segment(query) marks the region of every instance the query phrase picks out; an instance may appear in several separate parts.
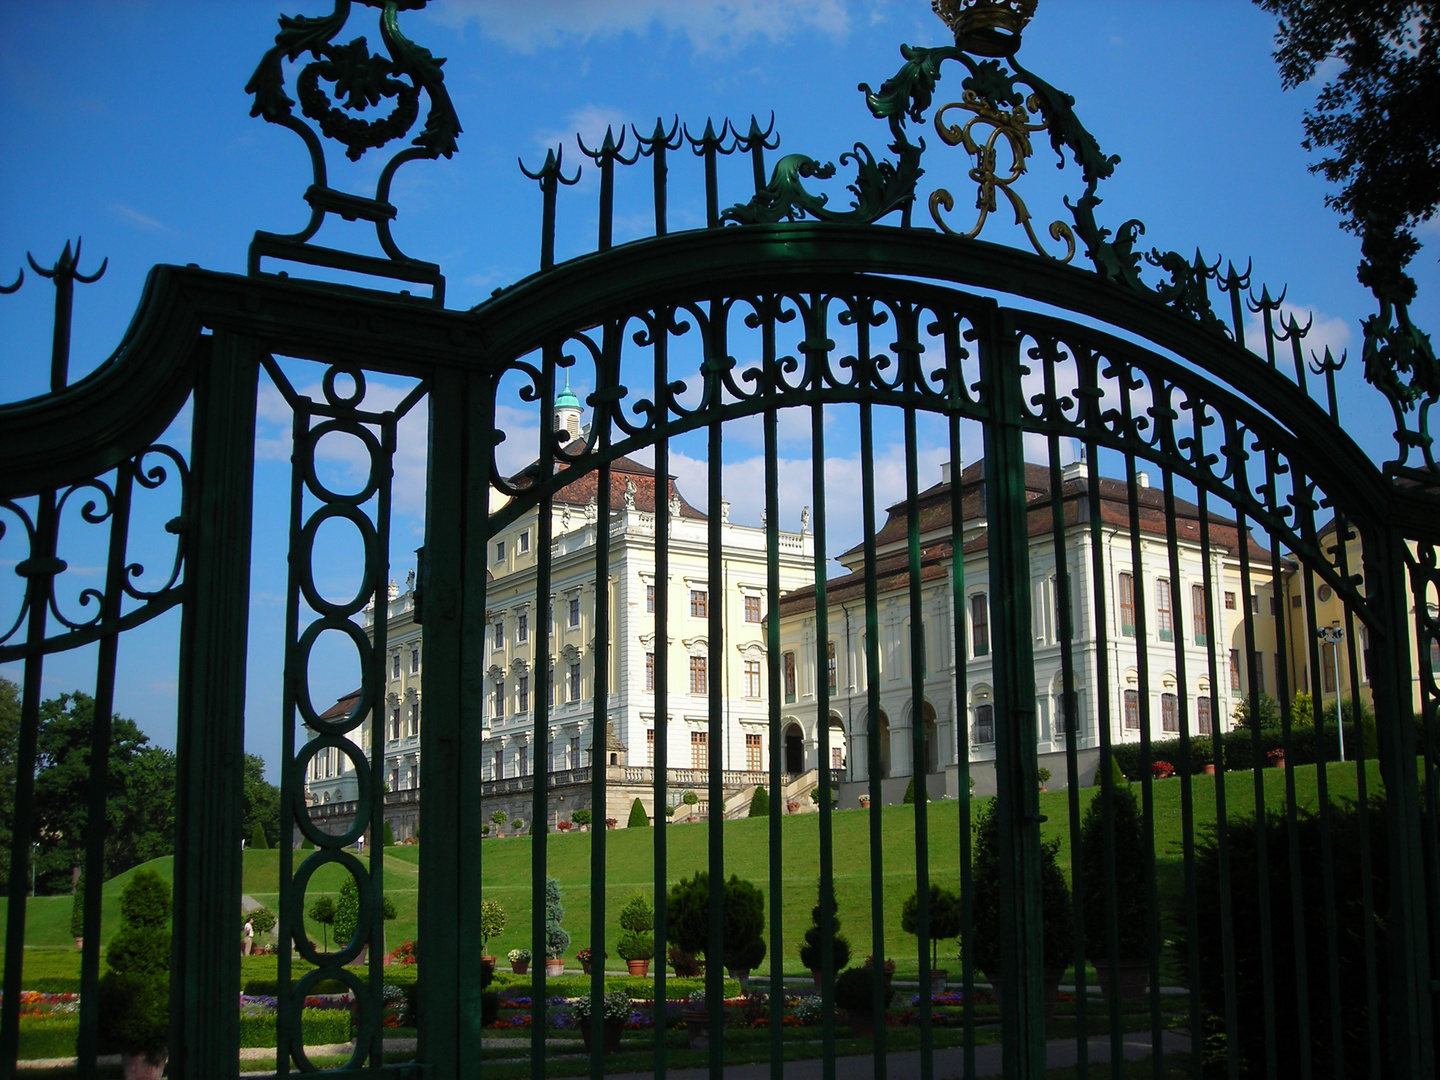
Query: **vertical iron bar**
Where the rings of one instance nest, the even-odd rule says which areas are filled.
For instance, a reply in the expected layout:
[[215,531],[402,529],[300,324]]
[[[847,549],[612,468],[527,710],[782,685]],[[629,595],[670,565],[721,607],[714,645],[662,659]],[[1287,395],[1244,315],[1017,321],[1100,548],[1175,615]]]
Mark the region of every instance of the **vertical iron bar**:
[[214,333],[211,362],[199,366],[193,420],[192,505],[186,509],[187,600],[181,624],[177,733],[176,838],[171,996],[170,1071],[175,1078],[215,1078],[238,1075],[239,1017],[234,1001],[241,973],[234,925],[242,881],[238,826],[241,810],[258,350],[256,342],[219,329]]
[[[875,987],[874,1008],[876,1017],[884,1017],[882,985],[885,971],[883,896],[884,897],[880,736],[880,694],[878,596],[875,529],[874,442],[872,406],[867,399],[860,402],[860,448],[864,553],[868,776],[871,804],[868,815],[869,837],[872,936],[871,953]],[[869,342],[870,301],[862,297],[857,303],[861,310],[856,321],[860,369],[873,379]],[[876,1025],[873,1043],[873,1067],[876,1080],[884,1080],[887,1075],[884,1023]]]
[[104,844],[108,830],[107,811],[109,752],[114,710],[114,691],[127,541],[135,465],[126,460],[117,467],[106,568],[106,580],[101,618],[104,631],[99,647],[90,754],[89,801],[87,814],[82,936],[85,942],[81,960],[81,1010],[77,1057],[77,1075],[87,1080],[95,1074],[98,1031],[98,994],[101,915],[105,867]]
[[[779,662],[781,642],[780,623],[778,452],[778,417],[773,403],[763,413],[765,460],[764,486],[767,600],[766,638],[769,703],[769,756],[771,793],[768,820],[770,951],[773,972],[770,990],[770,1075],[777,1080],[783,1075],[784,998],[783,987],[783,906],[778,900],[784,893],[781,813],[785,810],[782,783],[781,687]],[[775,357],[774,309],[767,311],[763,323],[763,358],[767,395],[772,403],[779,394]]]
[[1065,518],[1065,484],[1060,458],[1059,418],[1049,413],[1060,406],[1056,382],[1056,358],[1052,355],[1044,357],[1044,398],[1047,408],[1047,450],[1051,512],[1051,530],[1055,571],[1055,603],[1058,636],[1061,650],[1062,706],[1065,716],[1066,778],[1074,923],[1074,949],[1077,1076],[1082,1080],[1088,1076],[1088,996],[1084,914],[1084,874],[1080,826],[1078,746],[1078,732],[1074,661],[1074,630]]
[[959,788],[958,825],[958,848],[961,906],[961,965],[964,1033],[963,1074],[968,1079],[976,1074],[973,951],[966,943],[973,941],[972,851],[970,738],[968,704],[968,640],[966,630],[964,549],[964,516],[960,482],[964,467],[959,414],[964,401],[962,353],[957,325],[951,324],[946,333],[946,358],[950,400],[948,413],[950,472],[951,556],[951,604],[955,675],[955,721]]
[[[709,897],[705,979],[710,1032],[723,1031],[724,927],[724,828],[723,779],[725,722],[724,713],[726,706],[720,674],[725,663],[724,634],[723,524],[720,509],[723,498],[723,451],[722,424],[717,410],[708,427],[708,480],[707,687],[708,706],[707,765],[707,817]],[[708,1063],[711,1080],[723,1080],[723,1039],[712,1036],[708,1041]],[[718,356],[711,370],[707,398],[718,405],[724,395]]]
[[[821,719],[820,764],[821,794],[819,832],[820,921],[822,968],[821,993],[822,1007],[822,1080],[835,1080],[834,953],[835,913],[825,888],[834,886],[833,801],[829,763],[830,694],[829,675],[829,638],[826,547],[827,531],[824,425],[823,405],[815,401],[811,407],[812,449],[812,498],[814,502],[814,568],[817,645],[817,671],[825,673],[817,679],[817,716]],[[818,324],[813,339],[828,340],[824,331],[829,309],[822,307],[818,296],[812,296],[811,312]],[[828,352],[818,356],[817,371],[828,370]],[[772,977],[771,996],[783,994],[782,984]],[[774,969],[781,971],[781,959],[777,953],[771,955]]]
[[[922,1080],[930,1080],[933,1075],[932,988],[928,809],[927,760],[925,751],[924,688],[926,651],[921,590],[921,561],[918,475],[918,443],[916,409],[909,405],[903,411],[907,509],[908,587],[910,630],[911,731],[912,779],[914,786],[914,845],[916,864],[916,935],[919,955],[920,1043],[920,1073]],[[918,349],[907,356],[902,355],[901,363],[909,366],[918,385]],[[919,315],[913,308],[904,313],[906,332],[914,329],[907,321]]]
[[[591,797],[593,806],[608,809],[607,776],[608,761],[611,616],[609,595],[612,476],[608,454],[611,443],[611,417],[605,395],[597,393],[592,422],[592,437],[597,435],[601,463],[597,471],[597,514],[595,562]],[[602,1080],[606,1070],[603,1057],[604,1037],[606,866],[606,827],[591,831],[591,1016],[591,1074],[594,1080]],[[619,382],[622,325],[613,319],[605,324],[602,345],[603,371],[597,373],[597,390],[614,390]],[[652,490],[655,503],[662,501],[662,478],[656,475]],[[545,737],[548,746],[548,734],[537,729],[536,740]]]
[[657,312],[654,361],[655,425],[656,429],[655,458],[656,483],[665,487],[666,497],[655,499],[654,584],[655,603],[654,640],[655,655],[654,700],[656,732],[653,780],[655,817],[657,828],[654,848],[655,968],[655,1076],[663,1080],[667,1070],[666,1030],[668,837],[668,681],[669,633],[668,604],[670,516],[669,487],[669,421],[672,403],[668,377],[668,341],[673,319],[673,310],[664,307]]
[[1029,557],[1022,422],[1023,418],[1020,343],[1013,312],[1001,309],[980,340],[981,376],[992,411],[986,434],[985,469],[991,608],[996,644],[993,665],[995,684],[995,759],[999,840],[1001,957],[1005,988],[1001,1027],[1007,1071],[1021,1078],[1039,1077],[1046,1071],[1043,924],[1031,613],[1029,599]]

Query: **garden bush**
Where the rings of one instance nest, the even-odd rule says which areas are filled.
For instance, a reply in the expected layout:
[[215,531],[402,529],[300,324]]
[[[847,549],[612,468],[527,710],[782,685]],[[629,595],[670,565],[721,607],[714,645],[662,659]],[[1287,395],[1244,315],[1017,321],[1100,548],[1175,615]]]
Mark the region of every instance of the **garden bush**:
[[[989,800],[980,807],[974,818],[975,837],[972,852],[973,905],[972,910],[972,940],[962,944],[969,949],[975,966],[993,979],[1000,976],[1001,967],[999,826],[995,800]],[[1073,960],[1073,906],[1070,891],[1058,861],[1059,843],[1057,839],[1041,843],[1041,879],[1043,922],[1043,959],[1046,970],[1063,970]]]
[[[836,978],[834,1000],[836,1006],[848,1012],[874,1010],[875,974],[873,967],[860,967],[846,969]],[[881,985],[881,1010],[888,1008],[894,996],[893,979],[883,975]]]
[[548,958],[562,957],[570,945],[571,937],[563,928],[561,924],[565,914],[561,899],[561,890],[557,879],[547,876],[545,892],[545,918],[546,952]]
[[253,850],[269,850],[269,845],[262,827],[258,821],[254,827],[250,840],[249,847]]
[[[304,1043],[309,1046],[341,1044],[351,1039],[351,1015],[347,1009],[302,1009],[301,1024]],[[275,1014],[262,1015],[241,1015],[240,1020],[240,1047],[245,1048],[275,1047],[277,1038]]]
[[764,817],[768,815],[770,802],[767,789],[763,786],[758,786],[752,798],[748,812],[748,817]]
[[801,962],[812,971],[820,970],[823,962],[822,940],[822,903],[828,902],[831,918],[834,970],[839,973],[850,961],[850,946],[847,938],[840,933],[840,921],[838,917],[838,904],[834,893],[833,884],[827,889],[822,879],[819,883],[817,904],[812,908],[812,926],[804,933],[805,942],[799,950]]
[[[726,967],[738,970],[750,970],[759,965],[766,953],[762,935],[764,927],[764,895],[751,883],[733,875],[724,885],[723,906],[725,956],[721,957]],[[697,871],[692,878],[682,879],[670,888],[667,901],[668,935],[675,948],[692,955],[705,953],[708,942],[710,885],[707,871]]]
[[[960,897],[955,893],[933,882],[929,885],[929,932],[932,948],[932,970],[938,968],[938,950],[940,941],[959,937],[962,929]],[[906,899],[902,907],[901,926],[904,931],[918,936],[918,889]]]
[[[1299,1062],[1301,1050],[1292,875],[1298,876],[1308,977],[1307,988],[1310,1011],[1309,1048],[1314,1076],[1369,1076],[1370,1068],[1368,983],[1372,974],[1378,987],[1379,1058],[1386,1058],[1390,984],[1386,962],[1390,872],[1383,796],[1369,802],[1363,823],[1358,805],[1335,806],[1329,812],[1329,853],[1335,867],[1349,870],[1334,874],[1334,920],[1344,1060],[1342,1070],[1336,1069],[1330,1020],[1331,952],[1323,873],[1326,842],[1319,816],[1301,809],[1295,827],[1298,844],[1293,848],[1286,817],[1269,814],[1264,824],[1271,938],[1271,970],[1275,1025],[1268,1031],[1265,1023],[1260,874],[1257,833],[1253,820],[1233,819],[1227,831],[1239,1059],[1243,1063],[1264,1062],[1267,1037],[1273,1040],[1278,1062]],[[1226,1013],[1219,850],[1214,828],[1196,844],[1198,972],[1192,973],[1206,1013],[1223,1018]],[[1368,921],[1376,943],[1374,963],[1366,954],[1365,880],[1361,874],[1361,837],[1368,831],[1374,913]],[[1188,965],[1188,944],[1182,929],[1174,951],[1183,971]],[[1187,919],[1181,910],[1174,925],[1184,928]]]
[[650,823],[649,818],[640,799],[637,797],[633,802],[628,821],[626,826],[631,828],[642,827],[648,827]]
[[[916,800],[915,793],[915,779],[912,775],[901,804],[914,804]],[[926,797],[926,801],[933,801],[928,791],[928,785],[927,783]]]
[[[1115,786],[1112,793],[1112,809],[1115,876],[1115,898],[1119,935],[1116,947],[1118,958],[1124,961],[1146,957],[1148,948],[1146,896],[1146,847],[1139,803],[1127,784]],[[1091,800],[1083,816],[1081,829],[1082,881],[1077,888],[1083,899],[1085,917],[1085,948],[1087,957],[1097,965],[1108,962],[1108,918],[1104,851],[1105,840],[1103,794]]]
[[140,868],[120,895],[121,925],[105,953],[109,971],[99,980],[101,1040],[125,1053],[143,1053],[152,1058],[163,1055],[169,1031],[169,995],[171,887],[151,869]]
[[593,819],[592,813],[589,809],[581,808],[572,812],[571,819],[577,826],[586,826],[590,825]]

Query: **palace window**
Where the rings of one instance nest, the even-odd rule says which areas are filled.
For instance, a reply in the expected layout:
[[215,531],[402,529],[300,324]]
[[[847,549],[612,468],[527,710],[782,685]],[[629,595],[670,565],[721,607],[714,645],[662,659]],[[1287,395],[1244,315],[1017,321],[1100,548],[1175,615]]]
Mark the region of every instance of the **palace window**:
[[492,641],[492,647],[497,650],[502,649],[504,645],[504,622],[502,618],[496,620],[493,626]]
[[749,623],[761,623],[761,599],[758,595],[746,594],[744,598],[744,622]]
[[569,626],[573,628],[580,626],[580,600],[577,596],[569,599]]
[[1230,688],[1232,692],[1240,692],[1242,688],[1241,669],[1241,654],[1239,649],[1233,649],[1229,651],[1230,679]]
[[785,652],[782,657],[784,696],[787,703],[794,702],[797,696],[796,679],[795,654],[791,652]]
[[401,656],[397,651],[392,658],[392,677],[397,679],[401,677]]
[[651,728],[647,730],[647,764],[652,767],[655,765],[655,729]]
[[1327,643],[1322,642],[1320,649],[1322,668],[1323,690],[1328,693],[1333,693],[1336,689],[1336,668],[1335,663],[1337,648],[1333,646],[1326,647]]
[[1134,637],[1136,633],[1135,598],[1133,573],[1123,572],[1119,574],[1119,607],[1120,629],[1122,636]]
[[1212,707],[1211,697],[1207,694],[1202,694],[1197,700],[1197,725],[1199,734],[1208,735],[1213,734]]
[[1191,590],[1192,598],[1192,615],[1194,640],[1197,646],[1204,646],[1208,644],[1208,607],[1205,592],[1202,585],[1193,585]]
[[985,704],[976,707],[976,744],[992,744],[995,740],[993,705]]
[[1237,610],[1237,599],[1235,591],[1224,591],[1224,605],[1226,610]]
[[647,613],[654,613],[656,606],[656,593],[655,586],[652,584],[646,586],[646,605],[645,609]]
[[990,651],[990,640],[988,616],[988,598],[986,594],[980,593],[972,596],[970,601],[971,611],[973,655],[977,657],[988,655]]
[[691,731],[692,759],[692,768],[699,770],[708,769],[708,733],[704,731]]
[[569,701],[580,701],[582,688],[581,675],[581,665],[578,661],[569,665]]
[[745,738],[746,760],[746,768],[751,771],[759,771],[763,769],[762,758],[762,737],[758,734],[746,734]]
[[503,680],[496,680],[494,686],[494,696],[495,706],[494,715],[498,718],[503,718],[505,714],[505,685]]
[[420,672],[420,649],[417,647],[411,649],[411,661],[410,670],[412,674]]
[[690,693],[697,695],[706,694],[708,689],[707,674],[707,657],[701,656],[692,656],[689,663],[690,679]]
[[418,701],[413,701],[409,704],[407,730],[406,734],[411,736],[418,735],[420,715],[420,706]]
[[1258,693],[1266,693],[1265,671],[1264,664],[1264,655],[1262,651],[1255,656],[1255,688]]
[[520,532],[517,539],[517,553],[522,554],[528,553],[530,549],[530,533],[528,529]]
[[522,676],[518,678],[517,695],[517,707],[519,712],[525,712],[529,711],[529,680],[528,676]]
[[1158,637],[1162,641],[1174,641],[1174,629],[1170,580],[1162,578],[1156,580],[1156,608]]
[[529,774],[528,750],[528,745],[522,744],[519,748],[519,753],[518,776],[525,776]]
[[[504,775],[503,768],[503,752],[499,750],[495,750],[493,758],[493,778],[497,780],[503,779]],[[397,774],[397,784],[398,782],[398,772]]]
[[1135,690],[1125,690],[1124,695],[1124,728],[1128,730],[1140,730],[1140,722],[1139,693]]
[[528,615],[524,613],[517,614],[515,639],[517,643],[524,643],[528,641]]
[[578,768],[581,764],[581,756],[580,741],[578,736],[569,739],[569,752],[570,768]]
[[708,618],[708,593],[704,590],[690,590],[690,613],[692,617]]
[[1176,694],[1161,694],[1161,709],[1162,731],[1179,733],[1178,719],[1178,699]]
[[646,692],[653,692],[655,688],[655,653],[648,651],[645,655],[645,680],[644,684]]
[[838,666],[836,644],[833,640],[827,643],[827,681],[829,692],[833,694],[837,691],[838,683]]
[[744,677],[745,697],[757,700],[761,695],[761,665],[759,660],[747,660],[744,664]]
[[391,729],[390,738],[397,741],[400,738],[401,724],[401,710],[397,705],[391,712]]
[[494,549],[494,561],[498,563],[504,561],[506,548],[505,541],[502,539],[495,542]]

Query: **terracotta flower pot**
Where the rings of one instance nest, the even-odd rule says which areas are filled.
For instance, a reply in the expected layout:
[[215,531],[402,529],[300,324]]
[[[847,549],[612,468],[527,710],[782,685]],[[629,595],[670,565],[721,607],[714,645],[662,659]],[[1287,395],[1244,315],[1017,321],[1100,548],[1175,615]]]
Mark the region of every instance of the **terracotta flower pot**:
[[[1118,961],[1119,979],[1117,988],[1120,1000],[1125,1001],[1141,999],[1145,997],[1149,981],[1149,959],[1122,959]],[[1108,999],[1111,993],[1109,964],[1107,959],[1096,964],[1097,982],[1102,992]]]
[[685,1023],[691,1049],[706,1049],[709,1045],[709,1023],[710,1015],[708,1009],[684,1007],[681,1011],[681,1019]]
[[589,959],[581,961],[582,973],[587,975],[591,973],[591,962]]
[[492,972],[497,969],[497,959],[495,956],[482,954],[481,959],[482,964],[488,964]]
[[875,1027],[875,1015],[873,1010],[846,1009],[850,1024],[852,1037],[861,1038],[873,1036]]
[[[607,1053],[615,1053],[620,1051],[623,1031],[623,1025],[604,1024],[603,1029],[603,1050]],[[585,1050],[590,1051],[592,1040],[591,1027],[588,1019],[579,1024]]]
[[518,974],[524,974],[528,973],[529,961],[511,961],[512,972]]
[[564,958],[547,958],[545,962],[547,977],[555,977],[563,975],[564,969]]
[[931,990],[932,994],[940,994],[945,992],[947,985],[948,973],[948,969],[932,969],[931,974]]
[[631,960],[627,961],[628,971],[631,976],[642,977],[647,977],[650,961],[642,959],[640,960]]
[[1212,776],[1216,774],[1216,766],[1212,763],[1206,764],[1202,767],[1202,773],[1205,775],[1210,775]]

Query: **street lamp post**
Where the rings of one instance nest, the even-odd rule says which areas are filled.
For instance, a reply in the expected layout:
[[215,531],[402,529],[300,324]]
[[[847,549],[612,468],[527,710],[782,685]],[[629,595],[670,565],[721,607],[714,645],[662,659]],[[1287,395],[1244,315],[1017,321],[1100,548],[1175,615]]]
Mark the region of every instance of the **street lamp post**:
[[1343,731],[1343,712],[1341,682],[1339,675],[1340,667],[1339,646],[1345,635],[1344,629],[1339,627],[1319,627],[1315,632],[1322,645],[1329,644],[1333,650],[1334,669],[1336,673],[1335,682],[1335,690],[1337,698],[1337,734],[1339,742],[1339,761],[1345,762]]

